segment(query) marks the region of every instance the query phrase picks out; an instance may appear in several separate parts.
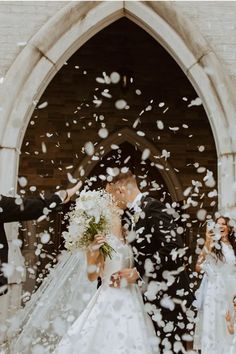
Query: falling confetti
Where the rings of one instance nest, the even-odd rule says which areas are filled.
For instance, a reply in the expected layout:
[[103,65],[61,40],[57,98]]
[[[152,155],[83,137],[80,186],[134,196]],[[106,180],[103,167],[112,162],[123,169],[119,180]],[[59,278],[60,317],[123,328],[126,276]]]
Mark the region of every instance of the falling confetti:
[[112,72],[110,76],[111,83],[116,84],[120,81],[120,74],[116,72]]
[[96,108],[100,107],[102,103],[102,100],[100,99],[95,98],[93,101],[93,103],[94,103]]
[[94,147],[93,143],[92,142],[88,142],[84,145],[84,149],[87,155],[91,156],[93,155],[95,150]]
[[104,79],[105,78],[98,77],[97,76],[96,80],[98,83],[105,84],[106,83]]
[[151,111],[152,110],[152,106],[150,105],[149,105],[144,109],[147,111]]
[[206,168],[204,167],[198,167],[197,170],[198,173],[204,173],[206,170]]
[[30,186],[30,188],[29,188],[31,192],[35,192],[37,190],[36,186]]
[[167,107],[163,112],[164,115],[169,109],[169,107]]
[[170,156],[170,152],[169,152],[165,149],[163,149],[162,152],[162,156],[160,156],[165,158],[166,161]]
[[42,147],[42,151],[43,153],[47,153],[47,148],[45,143],[43,141],[41,145]]
[[117,176],[120,172],[119,168],[114,168],[108,167],[106,170],[106,171],[109,175],[113,177]]
[[209,198],[213,198],[217,196],[218,194],[217,190],[215,188],[214,190],[209,192],[208,195]]
[[142,152],[142,156],[141,159],[143,160],[147,160],[149,158],[150,154],[150,150],[148,148],[144,149],[144,151]]
[[190,104],[189,103],[188,107],[196,106],[198,106],[202,105],[202,102],[200,98],[198,96],[196,99],[192,100]]
[[77,179],[73,177],[70,173],[67,173],[67,176],[68,180],[71,184],[75,184],[77,181]]
[[198,148],[199,152],[203,152],[205,150],[205,146],[201,145],[202,146],[198,146]]
[[133,124],[133,128],[136,129],[137,125],[141,123],[140,118],[137,118]]
[[38,109],[43,109],[47,107],[48,106],[48,102],[46,101],[42,103],[38,106]]
[[119,149],[119,146],[115,144],[111,144],[111,149],[115,150]]
[[161,120],[157,120],[157,127],[159,130],[163,130],[164,128],[164,124]]
[[111,98],[112,96],[109,92],[109,91],[110,90],[106,89],[100,94],[103,96],[107,98]]
[[19,185],[23,188],[25,188],[27,185],[28,181],[26,177],[19,177],[18,180]]
[[203,179],[205,183],[206,186],[212,188],[214,187],[216,183],[213,175],[213,172],[209,170],[207,170],[207,174],[206,175]]
[[45,232],[40,234],[41,243],[43,244],[47,244],[50,240],[50,235],[46,230]]
[[98,134],[100,138],[105,139],[107,138],[109,134],[108,129],[104,128],[100,128],[102,129],[99,129]]
[[206,217],[207,213],[208,212],[204,209],[199,209],[197,212],[197,217],[200,221],[204,221]]
[[175,132],[179,130],[179,127],[169,127],[170,130]]
[[137,131],[137,135],[142,137],[145,136],[145,132],[141,131]]
[[5,277],[7,277],[7,278],[12,276],[14,273],[14,269],[15,271],[14,265],[9,263],[3,263],[2,266],[2,271]]
[[185,189],[183,193],[184,196],[186,197],[191,193],[192,189],[192,187],[189,187]]
[[124,99],[120,99],[115,102],[115,107],[119,110],[125,109],[126,105],[127,107],[127,103]]

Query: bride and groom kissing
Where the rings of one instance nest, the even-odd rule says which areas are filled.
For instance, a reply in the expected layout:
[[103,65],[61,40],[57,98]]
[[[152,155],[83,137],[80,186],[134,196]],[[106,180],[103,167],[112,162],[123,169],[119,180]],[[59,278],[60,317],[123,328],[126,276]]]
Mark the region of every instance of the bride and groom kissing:
[[[193,328],[193,324],[188,316],[194,297],[190,288],[188,276],[183,261],[184,247],[181,235],[181,230],[161,202],[141,193],[134,175],[129,171],[115,176],[106,186],[106,191],[112,195],[114,203],[111,235],[96,235],[94,243],[95,248],[88,250],[86,255],[87,261],[88,276],[90,280],[102,279],[101,284],[82,312],[69,327],[58,344],[53,348],[53,353],[98,354],[127,354],[186,353],[183,342],[190,339],[189,334]],[[111,258],[102,258],[98,249],[107,241],[114,251]],[[25,341],[24,335],[21,339],[21,348]],[[17,349],[17,341],[15,347]]]
[[193,329],[193,325],[187,317],[187,313],[192,304],[194,297],[189,285],[189,279],[183,263],[184,249],[181,232],[182,228],[179,228],[172,216],[168,214],[166,208],[161,202],[142,193],[139,189],[134,175],[130,171],[126,173],[121,173],[117,176],[113,178],[112,182],[107,184],[106,189],[112,196],[118,206],[124,211],[123,218],[125,221],[124,228],[128,229],[128,240],[133,252],[134,262],[135,268],[121,270],[117,273],[113,274],[111,280],[116,284],[118,278],[118,286],[124,277],[127,283],[132,283],[136,281],[142,283],[143,300],[154,325],[155,331],[160,340],[160,348],[161,352],[172,348],[181,348],[180,342],[184,343],[184,338],[188,338],[187,334]]

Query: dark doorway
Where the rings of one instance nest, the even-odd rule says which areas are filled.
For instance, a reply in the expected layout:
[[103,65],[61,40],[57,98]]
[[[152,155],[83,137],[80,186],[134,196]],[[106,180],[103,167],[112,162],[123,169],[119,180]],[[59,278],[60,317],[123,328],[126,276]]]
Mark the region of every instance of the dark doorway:
[[[80,48],[65,64],[49,84],[33,114],[25,135],[21,151],[19,175],[27,178],[28,182],[25,192],[28,196],[43,190],[47,193],[54,192],[56,186],[67,186],[69,182],[67,178],[68,172],[72,175],[86,155],[83,149],[86,142],[91,141],[95,146],[103,140],[99,134],[100,128],[105,128],[111,134],[126,127],[131,129],[155,145],[159,151],[167,151],[168,160],[177,173],[184,190],[193,185],[193,181],[200,181],[199,193],[192,190],[191,198],[197,202],[183,212],[187,215],[188,233],[186,239],[195,260],[195,248],[197,235],[201,233],[203,223],[195,217],[199,208],[204,208],[210,216],[217,204],[216,197],[209,198],[208,194],[214,187],[208,187],[204,181],[207,169],[213,172],[216,181],[217,179],[217,159],[214,139],[208,119],[202,105],[194,102],[197,95],[189,80],[166,50],[141,28],[127,19],[122,18],[99,32]],[[133,157],[129,161],[141,179],[147,174],[147,189],[154,178],[161,186],[161,190],[151,191],[159,198],[166,197],[165,201],[170,201],[169,192],[157,169],[147,159],[146,164],[139,163],[141,153],[126,141],[120,149]],[[53,236],[53,242],[46,253],[50,256],[53,245],[58,247],[60,236],[60,218],[56,223],[57,235]],[[109,82],[110,75],[115,72],[120,74],[120,79],[117,83]],[[93,172],[98,175],[103,168],[100,160]],[[39,269],[48,261],[47,257],[39,261]],[[24,254],[34,253],[33,249],[28,250],[25,242]],[[116,106],[118,100],[123,100],[123,110]],[[38,226],[37,235],[47,227]],[[31,186],[37,186],[37,191],[33,192]],[[189,195],[184,202],[188,203]]]

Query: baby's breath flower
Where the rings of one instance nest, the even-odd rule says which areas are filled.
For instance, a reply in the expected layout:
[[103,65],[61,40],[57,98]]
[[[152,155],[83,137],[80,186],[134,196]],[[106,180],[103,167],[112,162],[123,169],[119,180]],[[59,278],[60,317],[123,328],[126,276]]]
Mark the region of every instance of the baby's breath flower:
[[[112,218],[111,211],[112,199],[110,195],[103,190],[91,191],[87,191],[83,190],[80,195],[76,200],[76,206],[72,211],[68,213],[69,222],[68,230],[62,233],[65,240],[65,245],[66,249],[72,252],[81,249],[87,250],[94,240],[94,236],[99,233],[110,234]],[[113,248],[108,244],[106,243],[99,248],[104,257],[109,256],[111,259],[111,255]]]

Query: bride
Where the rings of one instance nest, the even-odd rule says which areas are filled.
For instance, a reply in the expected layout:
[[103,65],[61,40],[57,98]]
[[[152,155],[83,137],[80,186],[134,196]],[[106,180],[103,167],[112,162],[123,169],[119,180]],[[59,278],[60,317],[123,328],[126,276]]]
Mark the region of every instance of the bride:
[[[121,223],[121,211],[113,204],[111,207],[112,223],[111,233],[107,235],[97,234],[92,244],[83,256],[76,254],[70,256],[63,254],[62,259],[32,298],[26,308],[22,310],[21,317],[18,321],[23,325],[22,332],[12,343],[10,353],[15,354],[26,353],[41,354],[45,353],[64,354],[153,354],[159,353],[158,342],[151,319],[146,314],[140,290],[137,284],[131,284],[121,281],[121,286],[117,287],[112,286],[111,281],[112,274],[124,268],[133,268],[133,255],[130,247],[125,240]],[[104,258],[99,250],[107,242],[113,249],[111,257]],[[102,280],[102,284],[96,291],[96,281],[99,276]],[[82,273],[86,274],[87,278],[83,277]]]
[[226,217],[220,216],[216,221],[216,226],[207,228],[205,245],[199,256],[196,267],[196,271],[204,271],[204,276],[201,284],[196,294],[198,311],[194,339],[194,349],[201,350],[201,354],[229,354],[232,338],[228,332],[225,317],[228,307],[231,302],[233,297],[236,293],[235,277],[236,275],[236,246],[234,230],[230,223],[230,219]]

